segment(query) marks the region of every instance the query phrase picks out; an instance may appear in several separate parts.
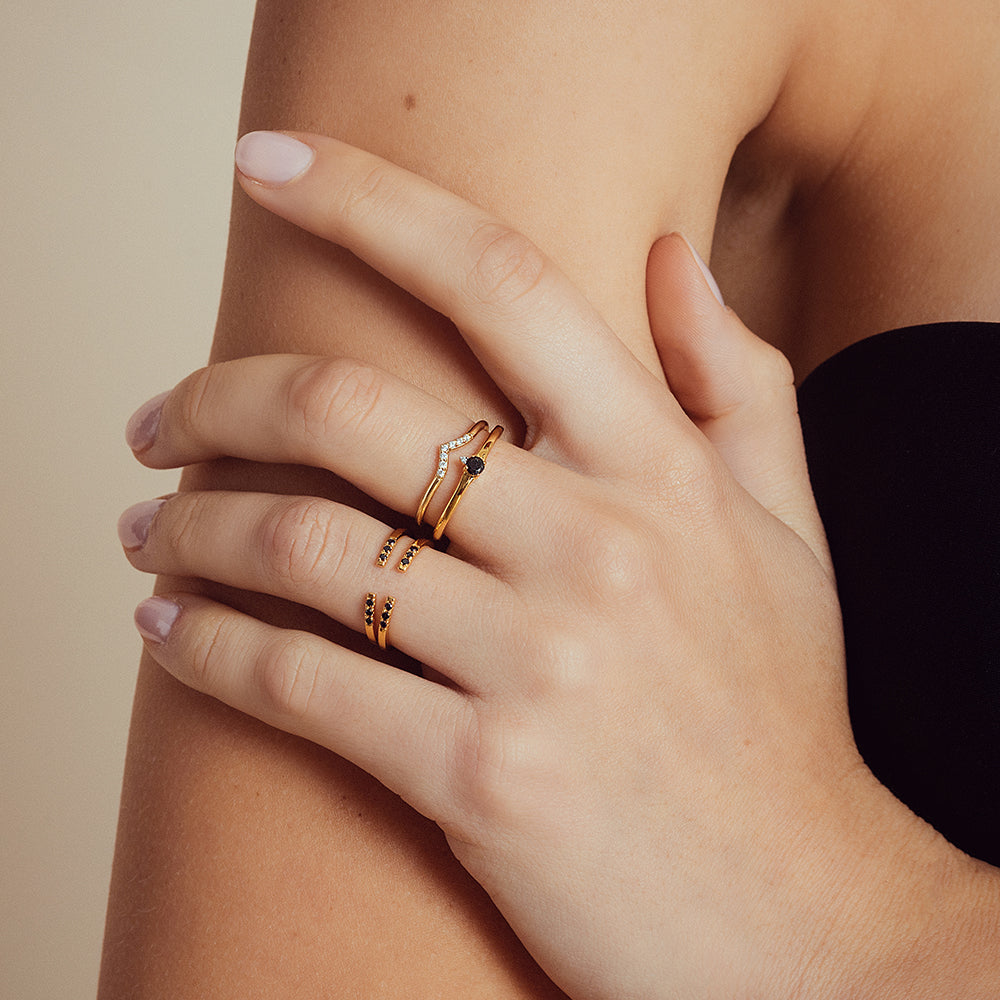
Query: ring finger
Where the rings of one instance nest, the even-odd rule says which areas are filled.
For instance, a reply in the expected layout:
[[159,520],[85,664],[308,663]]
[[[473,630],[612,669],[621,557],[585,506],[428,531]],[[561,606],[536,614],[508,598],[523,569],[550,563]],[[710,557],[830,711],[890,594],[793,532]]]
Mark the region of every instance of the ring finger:
[[[427,545],[414,552],[412,536],[401,535],[387,552],[390,528],[352,508],[318,498],[215,491],[183,494],[135,505],[122,515],[118,530],[130,562],[140,570],[172,576],[205,578],[236,588],[261,592],[309,606],[355,630],[365,631],[365,595],[377,594],[370,637],[376,637],[444,673],[466,689],[477,691],[487,678],[503,676],[490,665],[493,655],[502,655],[503,636],[497,633],[497,624],[510,616],[503,612],[515,600],[508,587],[489,574]],[[388,597],[393,598],[389,628],[379,633],[379,619]],[[474,613],[483,606],[491,608],[490,616]],[[469,658],[470,645],[483,653]]]

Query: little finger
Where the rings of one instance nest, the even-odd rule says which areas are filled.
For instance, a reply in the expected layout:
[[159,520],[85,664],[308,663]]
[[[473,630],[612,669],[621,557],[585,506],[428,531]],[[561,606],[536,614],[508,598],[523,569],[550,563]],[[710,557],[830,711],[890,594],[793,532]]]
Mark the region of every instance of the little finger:
[[178,680],[268,724],[320,744],[363,768],[430,818],[439,820],[447,815],[447,762],[456,738],[468,728],[469,704],[461,693],[354,653],[309,633],[276,628],[210,600],[189,594],[153,597],[141,603],[136,611],[136,624],[152,657]]

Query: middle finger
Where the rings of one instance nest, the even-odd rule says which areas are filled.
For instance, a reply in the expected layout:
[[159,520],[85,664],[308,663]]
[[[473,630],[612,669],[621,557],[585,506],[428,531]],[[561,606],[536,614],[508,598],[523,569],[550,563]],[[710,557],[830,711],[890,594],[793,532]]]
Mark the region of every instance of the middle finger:
[[[414,518],[427,489],[437,477],[442,448],[463,437],[474,422],[425,393],[380,370],[348,360],[282,355],[249,358],[213,365],[185,379],[165,398],[142,407],[130,423],[130,443],[142,463],[155,468],[172,468],[226,456],[258,461],[308,465],[331,470],[382,504]],[[534,508],[542,481],[567,472],[500,439],[490,452],[482,476],[468,485],[447,527],[447,536],[486,563],[516,566],[537,547],[538,513]],[[476,454],[488,435],[482,431],[477,437],[445,453],[446,470],[422,520],[432,529],[463,474],[461,458]]]

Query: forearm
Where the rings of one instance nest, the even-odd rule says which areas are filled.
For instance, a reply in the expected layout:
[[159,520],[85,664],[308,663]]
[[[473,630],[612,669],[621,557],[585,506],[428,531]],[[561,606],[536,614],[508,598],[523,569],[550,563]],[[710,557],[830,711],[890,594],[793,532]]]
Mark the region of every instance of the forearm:
[[[1000,991],[1000,871],[966,856],[918,822],[913,823],[910,839],[885,859],[885,873],[892,873],[880,881],[874,868],[867,884],[881,899],[880,906],[871,907],[855,938],[853,952],[858,985],[866,991],[853,993],[902,1000],[992,1000]],[[883,853],[892,842],[883,829],[880,839]]]
[[[1000,871],[960,852],[898,800],[863,767],[838,787],[832,787],[804,818],[794,849],[776,861],[768,886],[773,913],[781,913],[775,924],[773,983],[786,983],[778,994],[799,1000],[871,998],[890,1000],[993,1000],[1000,988]],[[787,962],[794,953],[806,957],[805,966]]]

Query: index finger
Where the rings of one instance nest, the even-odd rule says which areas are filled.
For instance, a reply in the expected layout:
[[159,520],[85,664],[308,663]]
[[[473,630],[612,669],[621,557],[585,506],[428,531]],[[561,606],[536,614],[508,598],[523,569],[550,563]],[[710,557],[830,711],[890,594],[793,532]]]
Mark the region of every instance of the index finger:
[[610,412],[623,432],[605,446],[619,459],[621,438],[649,425],[651,405],[662,423],[664,401],[677,419],[682,413],[660,383],[643,368],[569,279],[529,239],[483,210],[428,181],[381,158],[331,138],[311,134],[254,132],[242,137],[236,151],[243,187],[258,203],[312,233],[341,245],[454,323],[491,377],[525,417],[535,440],[542,435],[579,465],[583,453],[595,458],[595,430],[607,427]]

